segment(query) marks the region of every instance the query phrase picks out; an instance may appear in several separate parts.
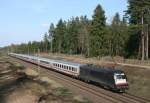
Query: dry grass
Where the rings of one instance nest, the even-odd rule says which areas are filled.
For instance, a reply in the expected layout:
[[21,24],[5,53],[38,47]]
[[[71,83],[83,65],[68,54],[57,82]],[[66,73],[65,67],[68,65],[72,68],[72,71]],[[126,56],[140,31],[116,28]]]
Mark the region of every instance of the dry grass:
[[129,86],[130,86],[128,91],[127,92],[131,94],[145,98],[150,100],[149,98],[150,96],[150,92],[149,94],[150,88],[150,77],[149,73],[150,75],[150,70],[146,69],[140,69],[128,67],[120,67],[120,69],[122,69],[126,74],[128,78]]
[[42,77],[41,76],[40,81],[50,84],[48,85],[51,85],[51,88],[55,88],[53,89],[63,87],[62,85],[52,80],[47,77]]
[[26,68],[24,71],[24,72],[26,75],[34,78],[34,77],[38,77],[39,73],[36,71],[30,68]]

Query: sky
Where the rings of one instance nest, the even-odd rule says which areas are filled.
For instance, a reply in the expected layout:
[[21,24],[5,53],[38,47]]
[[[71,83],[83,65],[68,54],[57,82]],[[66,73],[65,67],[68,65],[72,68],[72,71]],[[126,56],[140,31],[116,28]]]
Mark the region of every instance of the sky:
[[85,15],[90,19],[92,18],[93,12],[97,5],[100,4],[103,8],[105,10],[105,14],[107,18],[107,23],[110,23],[112,19],[116,12],[119,12],[121,16],[125,14],[124,13],[123,11],[127,9],[127,0],[0,0],[0,47],[6,46],[11,44],[15,44],[26,43],[29,41],[34,41],[34,40],[38,41],[42,40],[43,36],[44,33],[48,31],[51,22],[52,23],[57,24],[58,20],[61,18],[66,21],[72,17],[78,16]]

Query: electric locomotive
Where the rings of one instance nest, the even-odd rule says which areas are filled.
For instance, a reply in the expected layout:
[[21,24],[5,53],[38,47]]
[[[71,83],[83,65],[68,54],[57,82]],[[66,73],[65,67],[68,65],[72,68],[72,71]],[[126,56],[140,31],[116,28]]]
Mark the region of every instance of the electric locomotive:
[[83,65],[85,66],[81,66],[80,69],[80,73],[79,78],[83,79],[88,82],[92,81],[93,82],[100,84],[101,86],[109,88],[109,89],[121,92],[124,92],[127,88],[128,90],[128,85],[127,78],[124,72],[120,70],[114,69],[110,67],[101,67],[94,65]]

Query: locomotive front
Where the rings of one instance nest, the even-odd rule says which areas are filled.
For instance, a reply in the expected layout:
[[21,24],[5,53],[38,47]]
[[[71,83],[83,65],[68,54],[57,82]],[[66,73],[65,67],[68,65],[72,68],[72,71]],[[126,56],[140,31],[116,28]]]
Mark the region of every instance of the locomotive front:
[[126,75],[122,72],[120,73],[114,73],[114,78],[117,91],[118,90],[123,92],[127,89],[129,88]]

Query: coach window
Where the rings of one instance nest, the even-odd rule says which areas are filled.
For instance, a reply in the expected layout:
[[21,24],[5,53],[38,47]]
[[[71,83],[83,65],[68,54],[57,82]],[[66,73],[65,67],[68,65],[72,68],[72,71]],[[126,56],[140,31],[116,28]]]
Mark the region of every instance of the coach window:
[[66,69],[66,66],[64,64],[64,69]]
[[77,68],[74,68],[74,72],[75,70]]
[[69,70],[71,70],[71,67],[69,67]]
[[76,71],[76,68],[74,68],[74,71]]
[[72,71],[74,71],[74,67],[72,67]]
[[64,64],[64,69],[66,69],[66,66]]
[[74,68],[75,73],[76,72],[76,68]]

